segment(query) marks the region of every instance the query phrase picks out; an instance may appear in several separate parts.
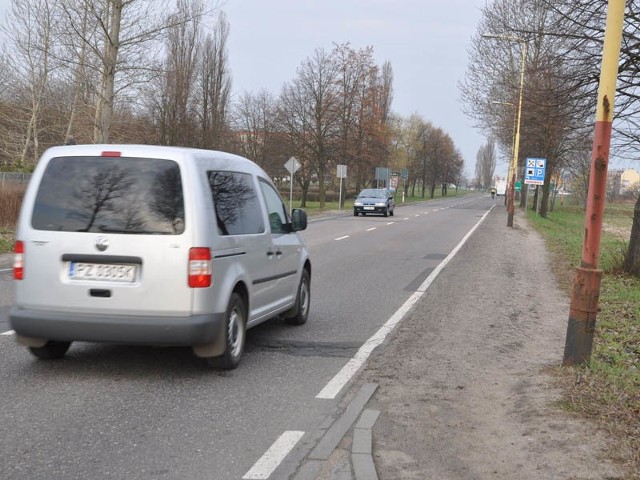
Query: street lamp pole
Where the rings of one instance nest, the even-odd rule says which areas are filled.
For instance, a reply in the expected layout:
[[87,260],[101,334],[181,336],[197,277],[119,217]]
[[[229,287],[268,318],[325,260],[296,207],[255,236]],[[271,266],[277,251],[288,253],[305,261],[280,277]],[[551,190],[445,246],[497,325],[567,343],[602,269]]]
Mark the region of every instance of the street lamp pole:
[[512,228],[513,224],[513,220],[515,209],[515,186],[517,178],[518,162],[520,139],[521,119],[524,81],[524,77],[527,49],[527,41],[519,40],[522,44],[522,53],[520,79],[520,86],[517,119],[517,124],[516,137],[514,142],[513,171],[512,182],[510,188],[510,204],[508,207],[508,218],[507,225]]
[[[504,102],[494,101],[491,103],[497,104],[506,105],[510,106],[514,108],[513,121],[512,144],[511,153],[513,159],[513,157],[515,148],[515,144],[517,128],[517,112],[515,104],[508,102]],[[511,161],[508,171],[507,178],[508,180],[511,176],[512,164],[513,162]],[[507,204],[507,200],[508,196],[505,196],[505,205]]]
[[518,162],[520,139],[520,134],[524,79],[524,75],[526,62],[527,48],[527,41],[518,37],[486,34],[482,38],[490,38],[520,42],[522,45],[522,51],[520,77],[519,98],[517,112],[516,132],[514,142],[512,163],[509,171],[511,176],[507,201],[508,218],[507,219],[507,225],[512,228],[515,210],[515,186],[517,179]]

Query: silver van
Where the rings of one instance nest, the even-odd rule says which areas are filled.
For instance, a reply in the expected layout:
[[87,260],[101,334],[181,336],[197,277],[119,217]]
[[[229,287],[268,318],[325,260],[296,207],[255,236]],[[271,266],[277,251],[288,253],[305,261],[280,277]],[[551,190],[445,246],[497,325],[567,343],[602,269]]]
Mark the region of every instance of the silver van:
[[278,315],[295,325],[305,324],[310,308],[311,265],[308,251],[298,232],[308,225],[305,211],[293,208],[291,215],[267,174],[250,160],[228,153],[185,148],[138,145],[77,145],[51,148],[44,153],[35,170],[25,195],[16,232],[14,271],[15,303],[8,316],[18,342],[28,347],[35,356],[44,359],[62,358],[73,341],[104,342],[147,345],[189,346],[210,364],[227,370],[237,367],[245,346],[246,330]]

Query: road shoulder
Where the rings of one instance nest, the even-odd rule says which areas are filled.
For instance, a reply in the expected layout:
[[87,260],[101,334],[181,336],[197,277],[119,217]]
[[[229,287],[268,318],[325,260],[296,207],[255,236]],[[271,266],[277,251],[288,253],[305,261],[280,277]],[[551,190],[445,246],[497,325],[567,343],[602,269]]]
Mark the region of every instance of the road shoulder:
[[357,382],[376,383],[379,387],[366,408],[381,412],[373,430],[373,455],[379,479],[467,478],[494,479],[531,478],[578,478],[582,479],[625,478],[619,466],[607,454],[612,450],[608,438],[591,423],[573,416],[560,408],[561,392],[548,370],[561,364],[568,311],[568,298],[556,285],[542,238],[526,225],[524,214],[517,213],[513,229],[507,227],[503,209],[496,208],[434,282],[425,296],[409,313],[389,339],[374,354]]

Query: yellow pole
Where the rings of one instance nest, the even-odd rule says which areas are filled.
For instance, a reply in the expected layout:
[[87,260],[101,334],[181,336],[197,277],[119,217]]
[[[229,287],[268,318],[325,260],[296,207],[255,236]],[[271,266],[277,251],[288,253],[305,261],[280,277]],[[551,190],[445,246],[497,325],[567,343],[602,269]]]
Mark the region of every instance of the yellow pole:
[[517,124],[513,152],[513,158],[511,168],[512,175],[511,179],[511,183],[509,187],[508,214],[507,226],[512,227],[515,210],[515,186],[517,179],[518,161],[520,141],[520,135],[524,79],[527,50],[527,40],[518,39],[518,41],[522,43],[522,53],[520,77],[520,83],[519,98],[517,114]]

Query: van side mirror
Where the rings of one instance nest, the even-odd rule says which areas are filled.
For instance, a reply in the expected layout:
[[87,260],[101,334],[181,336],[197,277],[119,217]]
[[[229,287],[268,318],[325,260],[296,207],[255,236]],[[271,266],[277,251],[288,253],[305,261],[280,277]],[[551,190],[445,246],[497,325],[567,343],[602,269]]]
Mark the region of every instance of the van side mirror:
[[306,211],[301,209],[296,208],[291,211],[292,223],[292,231],[299,231],[307,229],[307,216]]

